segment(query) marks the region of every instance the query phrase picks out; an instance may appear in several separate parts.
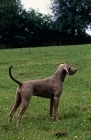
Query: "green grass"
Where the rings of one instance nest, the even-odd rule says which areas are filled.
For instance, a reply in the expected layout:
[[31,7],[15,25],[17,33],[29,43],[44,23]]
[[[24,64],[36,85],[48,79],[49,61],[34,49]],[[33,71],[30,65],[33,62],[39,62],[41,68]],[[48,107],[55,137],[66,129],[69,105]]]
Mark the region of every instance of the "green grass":
[[[37,140],[54,140],[58,139],[67,140],[91,140],[91,45],[79,45],[77,46],[67,46],[35,48],[12,49],[4,50],[0,50],[0,140]],[[13,104],[15,96],[15,91],[18,85],[10,79],[8,75],[8,70],[9,66],[13,65],[12,73],[18,80],[23,81],[32,79],[36,79],[45,78],[52,75],[55,71],[60,63],[68,63],[79,69],[77,73],[73,76],[67,76],[64,83],[62,97],[61,95],[59,106],[59,117],[60,121],[58,122],[49,119],[49,99],[47,99],[36,97],[32,97],[29,106],[22,119],[19,127],[17,129],[16,124],[17,116],[19,112],[20,108],[17,111],[13,118],[11,125],[8,125],[7,121],[8,119],[8,115]],[[69,134],[66,136],[58,137],[54,134],[62,131],[64,130]]]

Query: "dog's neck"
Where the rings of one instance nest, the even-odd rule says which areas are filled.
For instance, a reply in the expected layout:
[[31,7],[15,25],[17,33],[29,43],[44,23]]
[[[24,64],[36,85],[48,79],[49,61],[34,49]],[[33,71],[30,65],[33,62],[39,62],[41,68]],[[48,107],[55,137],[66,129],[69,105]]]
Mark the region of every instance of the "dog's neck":
[[66,71],[62,69],[61,70],[59,69],[58,68],[54,75],[57,79],[59,79],[63,82],[64,82],[66,75]]

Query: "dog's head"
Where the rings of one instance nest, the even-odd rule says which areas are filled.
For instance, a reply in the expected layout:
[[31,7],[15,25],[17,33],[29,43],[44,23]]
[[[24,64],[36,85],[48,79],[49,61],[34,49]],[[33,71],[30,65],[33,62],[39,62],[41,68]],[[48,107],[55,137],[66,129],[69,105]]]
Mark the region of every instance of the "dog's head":
[[61,69],[62,67],[64,71],[65,70],[67,74],[72,75],[74,75],[77,71],[77,69],[73,68],[73,67],[67,64],[60,64],[59,66]]

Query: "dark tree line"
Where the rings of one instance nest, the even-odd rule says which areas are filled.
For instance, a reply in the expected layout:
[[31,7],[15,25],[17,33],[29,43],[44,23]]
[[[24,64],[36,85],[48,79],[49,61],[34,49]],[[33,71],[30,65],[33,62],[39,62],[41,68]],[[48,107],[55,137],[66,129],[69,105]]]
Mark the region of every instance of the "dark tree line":
[[87,35],[86,35],[85,31],[87,27],[91,22],[91,4],[90,0],[79,0],[81,1],[76,0],[72,1],[73,0],[52,0],[52,8],[54,15],[54,20],[52,20],[50,16],[41,14],[42,13],[36,12],[33,8],[28,11],[25,10],[22,5],[20,1],[21,0],[8,0],[10,1],[4,0],[0,0],[0,48],[20,47],[25,47],[31,46],[29,47],[40,46],[58,45],[65,44],[76,44],[87,43],[91,43],[91,37]]

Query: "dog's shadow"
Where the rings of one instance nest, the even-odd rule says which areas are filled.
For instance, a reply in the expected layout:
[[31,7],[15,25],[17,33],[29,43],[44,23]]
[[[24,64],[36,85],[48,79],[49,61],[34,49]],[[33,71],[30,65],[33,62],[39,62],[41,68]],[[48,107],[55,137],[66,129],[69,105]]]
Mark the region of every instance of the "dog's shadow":
[[[42,115],[44,114],[40,115],[38,115],[40,114],[36,115],[32,114],[34,115],[31,115],[27,116],[29,115],[24,115],[23,117],[23,121],[27,122],[26,121],[26,119],[28,123],[29,122],[31,121],[33,124],[33,122],[37,124],[41,122],[43,123],[43,122],[47,123],[48,122],[52,123],[50,122],[56,122],[54,118],[52,117],[51,119],[49,115]],[[63,114],[59,114],[59,119],[58,123],[61,123],[61,121],[72,119],[77,118],[81,115],[80,114],[76,112],[64,112]]]

